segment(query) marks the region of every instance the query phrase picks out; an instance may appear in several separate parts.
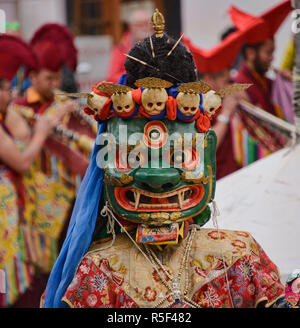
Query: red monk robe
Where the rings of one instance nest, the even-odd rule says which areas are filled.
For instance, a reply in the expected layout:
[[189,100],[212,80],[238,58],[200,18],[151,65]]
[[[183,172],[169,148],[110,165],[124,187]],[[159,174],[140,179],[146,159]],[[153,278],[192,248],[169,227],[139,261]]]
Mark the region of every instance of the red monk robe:
[[271,101],[271,97],[272,87],[273,81],[269,78],[267,76],[261,75],[253,70],[251,70],[244,62],[240,67],[237,74],[234,78],[234,81],[238,83],[249,83],[253,85],[246,90],[246,91],[252,104],[256,105],[261,108],[274,115],[276,114],[274,106]]
[[[240,168],[236,161],[235,162],[232,140],[232,132],[230,128],[231,127],[229,127],[226,132],[226,133],[222,142],[218,148],[216,154],[216,168],[217,166],[216,175],[216,179],[218,180],[236,171]],[[212,123],[212,127],[213,129],[217,121],[216,122],[216,118]]]
[[[249,100],[251,103],[280,118],[283,118],[282,112],[279,106],[272,105],[272,89],[273,81],[266,76],[273,60],[273,54],[275,46],[274,41],[274,36],[280,26],[292,9],[290,1],[286,0],[276,6],[268,10],[261,15],[256,17],[246,13],[232,6],[229,11],[231,19],[238,31],[245,33],[245,43],[243,51],[245,61],[240,67],[234,81],[238,83],[252,83],[253,85],[246,90]],[[240,166],[245,166],[281,148],[287,142],[282,137],[276,136],[269,130],[259,124],[251,118],[245,112],[241,111],[239,117],[235,117],[232,124],[233,130],[233,140],[235,152],[235,157]]]

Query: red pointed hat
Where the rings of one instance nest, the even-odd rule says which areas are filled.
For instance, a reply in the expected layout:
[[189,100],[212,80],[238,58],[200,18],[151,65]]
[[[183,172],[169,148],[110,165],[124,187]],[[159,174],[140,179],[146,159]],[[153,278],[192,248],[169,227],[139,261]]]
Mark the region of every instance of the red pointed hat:
[[184,37],[183,41],[188,48],[192,54],[198,71],[202,73],[212,73],[219,72],[231,66],[240,51],[244,42],[243,33],[237,31],[232,33],[222,41],[216,46],[209,50],[205,50],[198,47],[193,44],[189,39]]
[[36,58],[31,48],[23,41],[19,38],[15,37],[11,35],[4,34],[0,34],[0,78],[10,80],[14,77],[17,71],[21,65],[25,65],[28,70],[36,69],[37,63]]
[[[72,72],[76,71],[77,63],[77,59],[78,53],[74,43],[74,39],[72,34],[66,26],[54,23],[49,23],[41,26],[34,34],[30,42],[33,47],[38,58],[41,63],[41,67],[47,68],[51,70],[57,71],[64,64],[69,67]],[[49,46],[51,42],[52,46]]]
[[254,16],[244,12],[232,5],[229,10],[229,14],[233,23],[238,30],[245,32],[245,42],[249,44],[254,44],[262,42],[269,38],[273,38],[278,29],[283,22],[287,16],[293,9],[290,0],[285,0],[272,8],[268,10],[260,16]]

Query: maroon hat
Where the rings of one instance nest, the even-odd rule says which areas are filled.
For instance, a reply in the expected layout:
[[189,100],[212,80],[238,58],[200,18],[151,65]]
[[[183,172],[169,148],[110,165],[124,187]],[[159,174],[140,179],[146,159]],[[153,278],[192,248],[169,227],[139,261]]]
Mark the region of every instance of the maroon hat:
[[35,44],[32,48],[34,52],[37,59],[38,66],[38,70],[45,68],[51,71],[55,72],[60,70],[61,69],[64,62],[59,49],[53,42],[46,41],[42,41]]
[[63,64],[69,67],[72,72],[76,71],[77,63],[77,57],[78,53],[74,43],[74,39],[72,34],[68,28],[62,25],[54,23],[49,23],[41,26],[34,34],[30,42],[30,44],[33,48],[39,61],[40,68],[46,68],[50,70],[55,71],[59,70]]
[[36,69],[37,65],[36,58],[31,48],[23,41],[21,39],[11,35],[0,34],[0,78],[10,80],[14,77],[17,71],[22,64],[29,70]]

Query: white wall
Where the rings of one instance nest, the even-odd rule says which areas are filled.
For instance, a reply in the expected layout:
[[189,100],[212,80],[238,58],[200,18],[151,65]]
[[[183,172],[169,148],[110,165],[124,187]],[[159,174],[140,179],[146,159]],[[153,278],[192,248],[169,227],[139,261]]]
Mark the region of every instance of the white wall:
[[16,7],[17,0],[0,0],[0,9],[5,11],[6,21],[14,21],[18,20],[17,16],[17,12]]
[[[198,46],[204,49],[210,49],[219,42],[219,38],[222,32],[228,27],[232,25],[227,11],[231,5],[235,5],[242,10],[254,15],[259,15],[268,9],[282,1],[283,0],[208,0],[181,0],[182,14],[182,28],[184,33]],[[281,61],[286,43],[291,34],[291,24],[292,20],[289,15],[280,28],[275,37],[276,45],[277,45],[275,53],[274,66],[278,66]]]
[[29,40],[36,29],[45,23],[51,22],[55,22],[63,24],[66,24],[66,17],[65,0],[18,0],[18,13],[21,25],[22,31],[23,36],[25,40]]
[[0,9],[5,11],[7,21],[20,21],[22,35],[25,40],[29,40],[37,28],[38,28],[43,24],[49,22],[55,22],[59,23],[66,24],[66,15],[65,0],[0,0]]

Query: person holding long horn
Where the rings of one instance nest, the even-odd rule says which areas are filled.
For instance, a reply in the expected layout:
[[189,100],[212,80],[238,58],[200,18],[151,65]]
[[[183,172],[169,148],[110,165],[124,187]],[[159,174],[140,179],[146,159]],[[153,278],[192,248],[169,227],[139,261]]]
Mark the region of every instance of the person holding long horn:
[[72,109],[72,105],[66,104],[60,111],[55,113],[51,118],[43,115],[33,124],[32,134],[28,135],[29,139],[24,150],[20,150],[16,140],[20,137],[19,132],[15,127],[21,128],[20,123],[22,119],[17,113],[12,114],[9,109],[12,100],[11,87],[11,81],[21,65],[25,66],[29,69],[35,69],[36,63],[34,54],[29,46],[21,40],[13,36],[5,35],[0,35],[0,137],[1,141],[0,154],[0,202],[6,206],[0,206],[0,268],[5,276],[5,294],[0,294],[0,307],[5,307],[14,304],[31,285],[35,275],[35,270],[24,258],[24,250],[19,236],[20,230],[20,223],[24,220],[25,190],[23,176],[30,168],[38,157],[48,137],[53,131],[54,127],[60,123],[65,115],[69,113]]

